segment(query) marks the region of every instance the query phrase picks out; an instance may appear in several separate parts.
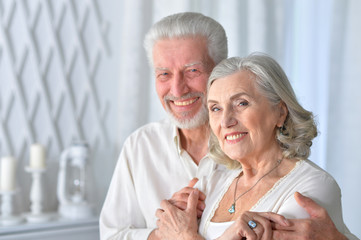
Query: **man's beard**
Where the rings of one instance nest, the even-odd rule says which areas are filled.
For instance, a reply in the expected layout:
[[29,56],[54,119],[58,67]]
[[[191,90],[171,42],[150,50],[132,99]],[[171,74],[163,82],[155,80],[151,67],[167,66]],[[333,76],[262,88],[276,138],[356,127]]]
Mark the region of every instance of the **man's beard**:
[[[207,123],[209,118],[208,117],[208,111],[206,106],[204,94],[202,93],[191,93],[179,98],[175,99],[175,98],[169,96],[165,96],[164,99],[165,104],[166,108],[166,111],[172,123],[176,125],[178,128],[183,129],[190,129],[199,127]],[[186,117],[184,119],[180,119],[174,115],[170,108],[169,104],[169,100],[173,100],[171,101],[190,98],[192,97],[199,97],[202,102],[202,105],[198,112],[192,117],[191,118],[187,118],[187,116],[191,113],[187,112],[182,113],[182,117]]]

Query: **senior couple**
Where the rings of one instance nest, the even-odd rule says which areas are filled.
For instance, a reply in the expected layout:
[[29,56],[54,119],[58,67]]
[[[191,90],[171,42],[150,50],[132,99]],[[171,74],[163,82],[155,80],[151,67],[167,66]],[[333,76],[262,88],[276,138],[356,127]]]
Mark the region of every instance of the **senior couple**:
[[[198,13],[182,13],[169,16],[156,23],[146,35],[145,46],[149,60],[155,72],[157,94],[170,119],[145,125],[128,137],[123,146],[100,216],[100,239],[329,239],[356,239],[342,222],[341,195],[338,185],[330,175],[308,160],[312,139],[318,134],[311,112],[306,111],[297,101],[289,81],[280,66],[270,57],[260,54],[252,54],[244,58],[227,58],[227,39],[223,28],[217,21]],[[199,179],[194,189],[195,178]]]

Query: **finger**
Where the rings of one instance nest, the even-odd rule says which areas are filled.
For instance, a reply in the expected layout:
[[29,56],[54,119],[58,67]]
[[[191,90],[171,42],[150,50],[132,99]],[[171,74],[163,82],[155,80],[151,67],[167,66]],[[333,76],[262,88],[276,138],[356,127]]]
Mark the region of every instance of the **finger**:
[[204,201],[202,200],[198,200],[197,203],[197,208],[202,211],[205,209],[205,205],[206,206]]
[[168,200],[170,203],[174,205],[183,210],[187,207],[186,206],[188,200],[189,194],[194,190],[191,188],[188,190],[182,189],[183,192],[178,192],[173,195],[171,199]]
[[199,191],[199,200],[204,201],[206,199],[206,195],[201,191]]
[[326,210],[320,206],[314,201],[312,199],[302,195],[301,193],[297,192],[295,192],[294,197],[298,204],[307,211],[311,218],[320,218],[324,217],[328,215]]
[[252,230],[248,224],[249,221],[252,220],[251,215],[250,216],[249,212],[244,212],[237,220],[237,222],[239,226],[240,231],[239,232],[240,236],[244,237],[247,239],[257,239],[257,235],[253,228]]
[[[173,195],[171,199],[176,200],[180,200],[178,199],[185,200],[183,199],[187,200],[189,196],[195,189],[196,188],[186,187],[182,189],[174,194]],[[203,201],[206,199],[206,195],[203,192],[199,191],[199,199]]]
[[162,236],[161,232],[157,229],[154,230],[155,236],[159,239],[163,238],[162,237]]
[[[189,187],[193,188],[194,186],[199,180],[198,178],[194,178],[189,182],[188,187]],[[203,192],[200,191],[199,194],[199,199],[201,200],[205,200],[206,196]]]
[[189,212],[195,212],[197,207],[198,199],[199,195],[199,191],[198,189],[194,189],[194,190],[190,195],[188,199],[187,206],[187,207],[186,211]]
[[198,182],[198,178],[194,178],[189,182],[188,187],[189,187],[193,188],[196,183]]
[[259,215],[254,215],[253,218],[253,222],[254,220],[257,224],[257,226],[252,230],[254,230],[258,237],[258,239],[272,239],[272,225],[270,220],[263,217]]
[[160,204],[161,208],[166,212],[169,212],[175,209],[176,207],[171,204],[168,200],[162,200]]
[[278,230],[293,231],[297,230],[297,225],[298,227],[300,223],[301,224],[300,220],[298,219],[288,219],[289,226],[285,226],[277,223],[273,223],[272,228],[274,230]]
[[178,208],[182,210],[185,210],[187,207],[187,202],[185,201],[177,201],[169,200],[170,203]]
[[238,232],[239,236],[245,237],[243,238],[241,239],[254,240],[258,239],[257,233],[252,229],[249,227],[247,223],[244,223],[244,225],[240,231]]
[[[249,220],[247,223],[248,227],[256,234],[258,240],[259,239],[265,239],[261,237],[264,235],[265,229],[261,222],[255,219],[251,221],[255,222],[257,224],[256,227],[252,228],[248,225]],[[270,237],[267,239],[271,239]],[[266,221],[268,221],[267,218]]]
[[[187,203],[189,195],[188,195],[186,199],[177,200],[171,199],[168,200],[171,204],[182,210],[185,210],[187,207]],[[204,201],[200,200],[198,200],[197,207],[198,210],[202,212],[203,212],[204,208],[205,210],[205,205]]]
[[177,192],[173,194],[172,199],[185,197],[189,197],[187,196],[195,189],[191,187],[185,187],[183,188]]
[[[179,191],[173,194],[171,200],[176,201],[187,201],[189,194],[195,189],[191,187],[186,187],[184,188],[183,188]],[[201,200],[205,200],[206,196],[203,192],[200,191],[199,194],[199,199]]]
[[[187,208],[187,202],[174,202],[168,201],[174,206],[181,210],[186,210]],[[200,217],[202,214],[205,208],[205,206],[204,202],[198,201],[197,208],[198,216]]]
[[164,210],[162,209],[157,209],[155,215],[157,218],[161,218],[161,217],[164,212]]
[[159,229],[161,227],[161,223],[160,219],[157,219],[156,224],[156,225]]
[[197,218],[201,218],[203,213],[204,212],[198,209],[197,210]]
[[277,224],[284,226],[288,226],[290,225],[289,220],[284,217],[284,216],[271,212],[259,212],[256,214],[258,214],[263,217]]
[[277,230],[273,230],[273,239],[282,240],[300,240],[302,236],[298,233],[290,231]]

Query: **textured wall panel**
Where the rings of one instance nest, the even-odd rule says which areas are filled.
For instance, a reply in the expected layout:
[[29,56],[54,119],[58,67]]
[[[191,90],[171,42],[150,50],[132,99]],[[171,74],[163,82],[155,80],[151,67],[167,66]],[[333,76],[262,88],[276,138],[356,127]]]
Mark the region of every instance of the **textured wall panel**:
[[20,191],[18,198],[19,211],[28,211],[29,207],[28,197],[30,184],[30,176],[23,170],[29,160],[29,146],[33,143],[37,142],[46,146],[48,168],[45,187],[47,191],[47,197],[46,208],[51,211],[56,209],[57,203],[55,194],[58,163],[59,156],[62,150],[69,145],[73,139],[82,139],[88,142],[93,154],[93,171],[97,165],[98,158],[109,158],[108,152],[115,152],[112,148],[115,142],[111,117],[113,117],[115,93],[107,91],[112,85],[116,86],[117,79],[104,74],[116,66],[112,64],[111,47],[109,43],[109,22],[100,8],[101,1],[88,0],[0,0],[0,156],[13,155],[18,161],[18,167],[17,172]]

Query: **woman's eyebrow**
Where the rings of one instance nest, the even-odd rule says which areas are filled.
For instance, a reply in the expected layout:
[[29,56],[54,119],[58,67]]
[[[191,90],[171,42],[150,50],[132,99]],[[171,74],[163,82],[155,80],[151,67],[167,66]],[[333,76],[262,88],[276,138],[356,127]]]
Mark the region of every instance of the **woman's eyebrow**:
[[[231,96],[230,99],[233,100],[238,98],[242,96],[247,96],[251,98],[252,98],[250,95],[245,92],[239,92],[241,93],[237,93]],[[207,103],[218,103],[218,102],[217,100],[209,99],[208,98]]]

